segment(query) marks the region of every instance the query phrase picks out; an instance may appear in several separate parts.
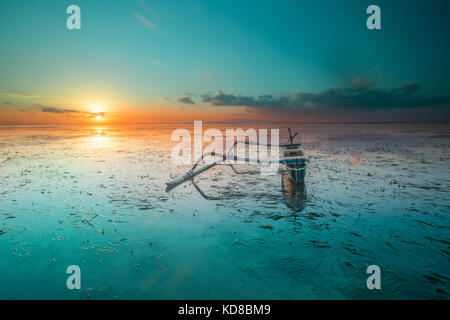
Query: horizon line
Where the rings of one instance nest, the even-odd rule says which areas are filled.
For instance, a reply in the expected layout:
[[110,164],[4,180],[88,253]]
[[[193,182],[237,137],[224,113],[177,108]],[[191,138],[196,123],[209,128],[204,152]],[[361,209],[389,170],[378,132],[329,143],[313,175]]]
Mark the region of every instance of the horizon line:
[[131,125],[162,125],[185,124],[192,124],[196,121],[202,121],[202,123],[213,124],[228,124],[232,123],[241,124],[251,123],[258,124],[448,124],[450,121],[240,121],[211,121],[193,120],[195,121],[181,122],[159,122],[125,123],[89,124],[84,123],[82,124],[47,124],[43,123],[33,124],[22,124],[18,123],[16,124],[0,123],[0,127],[55,127],[59,126],[63,127],[72,126],[118,126],[122,125],[126,126]]

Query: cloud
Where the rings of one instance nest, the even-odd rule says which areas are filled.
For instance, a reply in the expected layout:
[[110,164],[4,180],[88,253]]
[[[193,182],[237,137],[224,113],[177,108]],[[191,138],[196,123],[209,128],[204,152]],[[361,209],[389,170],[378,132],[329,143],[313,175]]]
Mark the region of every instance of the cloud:
[[143,0],[141,0],[139,1],[142,7],[151,15],[155,17],[157,17],[158,16],[155,10],[146,2]]
[[36,98],[40,97],[40,95],[33,94],[21,93],[14,93],[6,92],[2,94],[5,94],[12,97],[19,98],[23,98],[27,99]]
[[6,109],[14,109],[15,107],[16,106],[12,103],[5,101],[0,101],[0,107],[2,107]]
[[363,78],[356,78],[353,83],[353,86],[356,88],[367,88],[372,86],[376,83],[374,81],[369,79]]
[[107,112],[97,112],[99,113],[87,112],[80,111],[73,109],[63,109],[50,106],[38,105],[34,105],[38,107],[39,107],[41,112],[48,113],[61,114],[72,117],[76,116],[77,117],[81,117],[94,118],[99,116],[102,117],[106,116]]
[[213,73],[205,71],[203,72],[201,72],[201,74],[205,79],[209,80],[214,81],[218,79],[218,75],[215,73]]
[[185,96],[181,98],[177,98],[177,101],[184,104],[195,104],[195,103],[190,97],[186,96]]
[[247,79],[248,77],[249,76],[245,73],[242,72],[238,73],[233,73],[232,75],[233,79]]
[[259,109],[282,110],[290,110],[294,111],[301,110],[319,109],[362,110],[385,110],[399,108],[411,108],[431,106],[450,106],[450,96],[426,96],[420,93],[421,87],[419,83],[415,82],[410,82],[398,87],[388,90],[376,89],[374,81],[367,79],[357,78],[350,87],[334,87],[315,93],[310,93],[298,91],[291,95],[287,95],[276,97],[268,94],[255,97],[229,94],[219,91],[214,95],[203,95],[201,101],[212,106],[242,106]]
[[39,105],[40,109],[41,107],[41,112],[50,113],[62,114],[67,113],[79,113],[81,112],[76,110],[70,109],[61,109],[53,107],[45,106],[43,106]]
[[102,112],[94,113],[83,112],[82,114],[86,115],[90,118],[102,117],[102,118],[107,114],[106,112]]
[[148,28],[152,30],[156,30],[157,28],[157,27],[154,23],[149,20],[144,16],[138,12],[134,10],[132,10],[132,12],[137,19]]

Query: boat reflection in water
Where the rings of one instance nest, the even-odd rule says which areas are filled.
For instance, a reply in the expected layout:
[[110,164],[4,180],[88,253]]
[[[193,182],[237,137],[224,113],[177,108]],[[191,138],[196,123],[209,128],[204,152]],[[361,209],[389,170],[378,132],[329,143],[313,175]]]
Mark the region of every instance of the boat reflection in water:
[[300,184],[295,183],[289,176],[288,170],[285,170],[281,176],[282,192],[284,196],[285,201],[288,207],[292,209],[295,213],[302,212],[306,208],[307,200],[306,185],[304,181]]

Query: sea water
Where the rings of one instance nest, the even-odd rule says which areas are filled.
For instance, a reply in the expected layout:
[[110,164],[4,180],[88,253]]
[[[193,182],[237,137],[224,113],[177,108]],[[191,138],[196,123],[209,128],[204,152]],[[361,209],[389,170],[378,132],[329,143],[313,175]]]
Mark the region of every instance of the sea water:
[[[307,165],[306,187],[299,190],[291,185],[282,169],[275,175],[260,175],[256,165],[236,165],[237,175],[229,166],[220,165],[196,178],[196,183],[203,192],[221,200],[206,200],[189,181],[166,194],[165,183],[186,172],[191,166],[172,164],[170,134],[177,128],[192,129],[192,124],[170,125],[0,127],[0,299],[382,299],[448,299],[450,295],[450,201],[448,192],[450,184],[450,127],[446,124],[272,124],[266,127],[280,129],[280,143],[285,143],[288,125],[299,132],[299,140],[311,162]],[[66,268],[75,264],[81,269],[81,290],[68,290]],[[381,269],[381,290],[368,290],[366,268],[375,264]],[[210,124],[220,129],[257,127],[251,124]]]

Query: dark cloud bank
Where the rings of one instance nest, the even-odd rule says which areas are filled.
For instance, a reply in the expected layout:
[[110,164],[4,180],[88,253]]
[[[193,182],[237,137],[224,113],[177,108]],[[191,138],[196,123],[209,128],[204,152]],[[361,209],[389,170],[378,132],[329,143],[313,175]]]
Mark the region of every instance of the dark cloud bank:
[[211,106],[243,106],[263,112],[294,112],[303,111],[319,113],[321,112],[340,111],[347,113],[352,112],[377,112],[395,109],[405,112],[405,111],[417,108],[428,108],[432,107],[446,110],[447,120],[449,120],[450,111],[450,96],[426,96],[421,93],[421,85],[416,82],[410,82],[396,88],[389,90],[384,90],[376,88],[373,81],[367,79],[359,78],[354,81],[353,86],[345,87],[333,87],[317,93],[307,93],[298,91],[294,94],[275,97],[271,95],[262,95],[257,97],[228,94],[220,91],[215,95],[203,95],[200,101],[207,103]]

